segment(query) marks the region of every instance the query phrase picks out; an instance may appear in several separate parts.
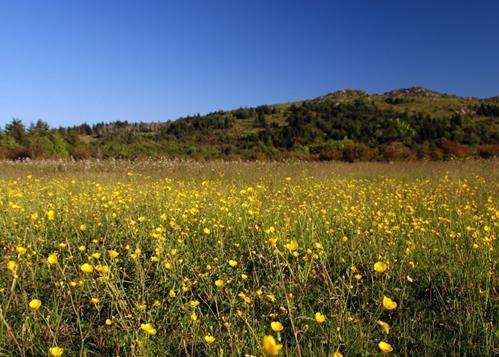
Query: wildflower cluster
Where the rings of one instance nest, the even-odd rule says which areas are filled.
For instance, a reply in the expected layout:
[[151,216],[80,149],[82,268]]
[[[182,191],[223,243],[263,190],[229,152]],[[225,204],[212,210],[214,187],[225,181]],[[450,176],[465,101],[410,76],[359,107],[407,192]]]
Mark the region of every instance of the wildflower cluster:
[[232,163],[188,168],[172,165],[172,172],[158,173],[121,168],[115,174],[66,172],[62,174],[18,171],[16,175],[0,178],[0,251],[3,261],[0,271],[0,349],[6,353],[55,356],[84,354],[123,355],[229,354],[268,355],[349,355],[381,353],[412,354],[425,353],[444,354],[450,344],[457,354],[492,354],[494,337],[493,314],[497,220],[495,179],[486,172],[473,173],[434,171],[412,176],[374,172],[370,177],[353,172],[335,172],[331,165],[301,164],[299,171],[293,164],[256,164]]

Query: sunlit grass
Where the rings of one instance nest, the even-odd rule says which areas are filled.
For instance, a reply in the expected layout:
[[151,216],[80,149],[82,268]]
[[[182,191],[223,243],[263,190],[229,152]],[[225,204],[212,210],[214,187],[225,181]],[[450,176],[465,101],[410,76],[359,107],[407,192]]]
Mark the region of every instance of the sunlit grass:
[[350,355],[383,353],[485,355],[495,354],[497,299],[496,281],[497,179],[496,163],[489,162],[378,164],[250,163],[112,162],[0,164],[0,250],[4,259],[0,268],[0,354],[69,355],[96,353],[111,355],[287,354],[292,355]]

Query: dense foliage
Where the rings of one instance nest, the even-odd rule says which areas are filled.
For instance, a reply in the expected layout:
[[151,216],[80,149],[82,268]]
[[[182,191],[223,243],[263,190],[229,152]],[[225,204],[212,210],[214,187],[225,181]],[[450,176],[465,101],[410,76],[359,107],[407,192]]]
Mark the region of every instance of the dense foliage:
[[373,96],[359,91],[342,91],[311,100],[281,105],[265,105],[254,108],[242,108],[232,111],[219,111],[204,115],[189,116],[173,121],[158,123],[131,123],[119,121],[113,123],[85,124],[69,128],[50,129],[45,122],[39,121],[26,128],[20,120],[14,118],[0,133],[0,158],[22,159],[27,158],[71,158],[75,159],[96,158],[188,157],[196,159],[224,158],[229,159],[272,159],[295,158],[317,160],[386,160],[441,159],[472,156],[490,157],[499,154],[499,101],[495,99],[483,100],[450,96],[418,88],[411,88]]

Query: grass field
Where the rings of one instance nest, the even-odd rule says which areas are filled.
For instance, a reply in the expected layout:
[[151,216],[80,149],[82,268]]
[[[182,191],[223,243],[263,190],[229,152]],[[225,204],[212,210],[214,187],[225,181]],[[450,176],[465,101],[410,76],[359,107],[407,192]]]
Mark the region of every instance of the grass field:
[[498,355],[498,315],[496,234],[499,214],[497,206],[498,171],[496,161],[391,164],[159,162],[0,163],[0,251],[3,259],[0,269],[0,355],[72,356],[77,355],[271,355],[373,355],[384,352],[396,355]]

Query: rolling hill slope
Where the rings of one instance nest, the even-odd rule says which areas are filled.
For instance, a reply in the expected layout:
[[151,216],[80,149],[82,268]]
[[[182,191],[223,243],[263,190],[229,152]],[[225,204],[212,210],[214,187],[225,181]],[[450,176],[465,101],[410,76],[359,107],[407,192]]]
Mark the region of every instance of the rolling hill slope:
[[259,106],[186,117],[171,121],[148,123],[132,123],[124,122],[102,123],[90,126],[86,124],[70,128],[48,129],[42,121],[20,134],[13,123],[6,127],[0,138],[0,155],[11,158],[28,157],[36,158],[57,157],[90,158],[187,157],[198,159],[273,159],[294,158],[318,160],[403,160],[423,158],[438,159],[478,155],[484,157],[497,156],[499,140],[499,97],[484,99],[443,94],[420,87],[395,90],[381,94],[370,94],[357,90],[341,90],[317,98],[290,103]]

